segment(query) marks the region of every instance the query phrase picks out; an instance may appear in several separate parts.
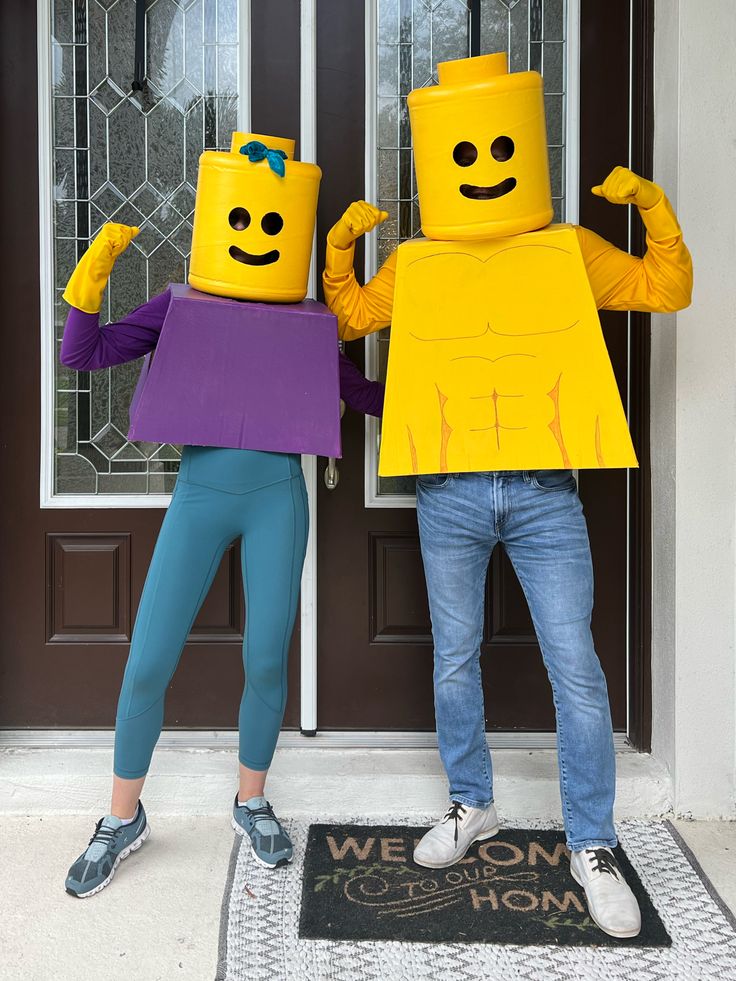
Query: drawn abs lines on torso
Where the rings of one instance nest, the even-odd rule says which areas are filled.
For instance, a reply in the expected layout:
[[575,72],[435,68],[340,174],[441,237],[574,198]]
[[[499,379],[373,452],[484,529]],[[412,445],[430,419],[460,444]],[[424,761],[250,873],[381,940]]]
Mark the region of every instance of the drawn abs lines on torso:
[[[558,407],[554,392],[562,372],[562,364],[550,364],[548,359],[541,363],[536,353],[518,351],[492,356],[485,354],[463,354],[450,358],[443,366],[440,379],[435,380],[434,387],[443,398],[441,409],[445,430],[449,427],[452,433],[464,432],[470,439],[481,438],[470,434],[488,434],[498,449],[516,434],[549,427],[557,415]],[[445,442],[450,440],[449,434],[445,431]]]
[[399,246],[397,262],[397,287],[393,313],[387,387],[387,409],[383,426],[379,472],[383,475],[488,470],[592,467],[635,465],[635,457],[591,289],[574,228],[559,226],[519,236],[523,241],[465,243],[461,246],[417,240]]

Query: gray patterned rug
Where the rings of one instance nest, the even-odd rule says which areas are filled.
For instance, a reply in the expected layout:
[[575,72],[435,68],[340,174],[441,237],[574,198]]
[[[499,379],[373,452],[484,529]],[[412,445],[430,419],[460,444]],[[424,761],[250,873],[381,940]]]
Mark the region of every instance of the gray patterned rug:
[[[235,839],[222,907],[219,957],[216,981],[413,981],[430,981],[449,976],[488,981],[709,981],[736,981],[736,920],[716,893],[687,846],[669,822],[624,821],[618,827],[621,843],[648,893],[673,944],[667,947],[525,945],[476,943],[438,943],[305,939],[299,936],[305,850],[310,824],[304,821],[285,822],[296,846],[293,866],[273,872],[258,866],[251,857],[249,845],[240,838]],[[380,821],[354,821],[359,824],[407,825],[409,821],[385,817]]]

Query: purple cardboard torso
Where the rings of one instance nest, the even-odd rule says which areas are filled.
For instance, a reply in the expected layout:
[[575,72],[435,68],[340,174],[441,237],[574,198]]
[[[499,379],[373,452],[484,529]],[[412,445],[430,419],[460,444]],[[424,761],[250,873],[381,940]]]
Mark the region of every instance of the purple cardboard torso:
[[310,299],[297,304],[268,304],[231,300],[202,293],[184,285],[172,285],[170,303],[155,352],[146,360],[132,403],[129,440],[211,446],[340,457],[341,453],[339,375],[336,318],[321,304]]

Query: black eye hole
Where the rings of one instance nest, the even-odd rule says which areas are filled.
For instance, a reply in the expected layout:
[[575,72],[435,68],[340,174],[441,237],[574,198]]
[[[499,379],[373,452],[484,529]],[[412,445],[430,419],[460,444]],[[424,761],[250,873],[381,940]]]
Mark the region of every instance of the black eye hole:
[[510,159],[514,155],[515,147],[513,140],[506,136],[500,136],[493,140],[491,147],[491,153],[495,161],[504,162]]
[[239,231],[245,229],[249,226],[251,219],[249,212],[246,209],[238,207],[231,210],[229,217],[229,222],[232,228]]
[[276,235],[282,230],[284,222],[282,216],[276,212],[269,212],[262,217],[261,226],[264,232],[269,235]]
[[458,166],[466,167],[471,165],[476,161],[478,154],[477,148],[471,142],[463,141],[457,144],[453,151],[453,159]]

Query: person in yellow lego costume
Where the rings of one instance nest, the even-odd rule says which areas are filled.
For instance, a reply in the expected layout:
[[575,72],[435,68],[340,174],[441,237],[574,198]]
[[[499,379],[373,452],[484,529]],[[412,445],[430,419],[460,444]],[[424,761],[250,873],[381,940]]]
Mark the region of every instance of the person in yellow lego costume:
[[572,873],[585,890],[591,916],[601,929],[615,937],[635,937],[641,926],[639,907],[611,850],[618,844],[613,820],[615,761],[607,687],[590,631],[594,587],[589,541],[572,469],[637,466],[596,310],[676,311],[690,304],[692,263],[673,209],[659,186],[620,166],[591,191],[615,205],[636,205],[648,235],[644,258],[626,254],[590,230],[572,225],[550,225],[552,217],[541,76],[534,72],[507,73],[505,53],[439,64],[439,85],[411,92],[408,99],[424,239],[407,241],[392,254],[371,281],[361,288],[353,272],[354,241],[386,219],[386,213],[363,201],[353,203],[328,234],[323,291],[345,341],[392,325],[380,467],[381,474],[416,474],[418,523],[432,620],[436,719],[440,752],[449,781],[450,809],[418,844],[413,857],[419,865],[438,869],[461,861],[472,842],[492,837],[498,830],[479,664],[486,572],[491,553],[499,542],[510,557],[528,602],[552,688],[557,721],[561,800]]

